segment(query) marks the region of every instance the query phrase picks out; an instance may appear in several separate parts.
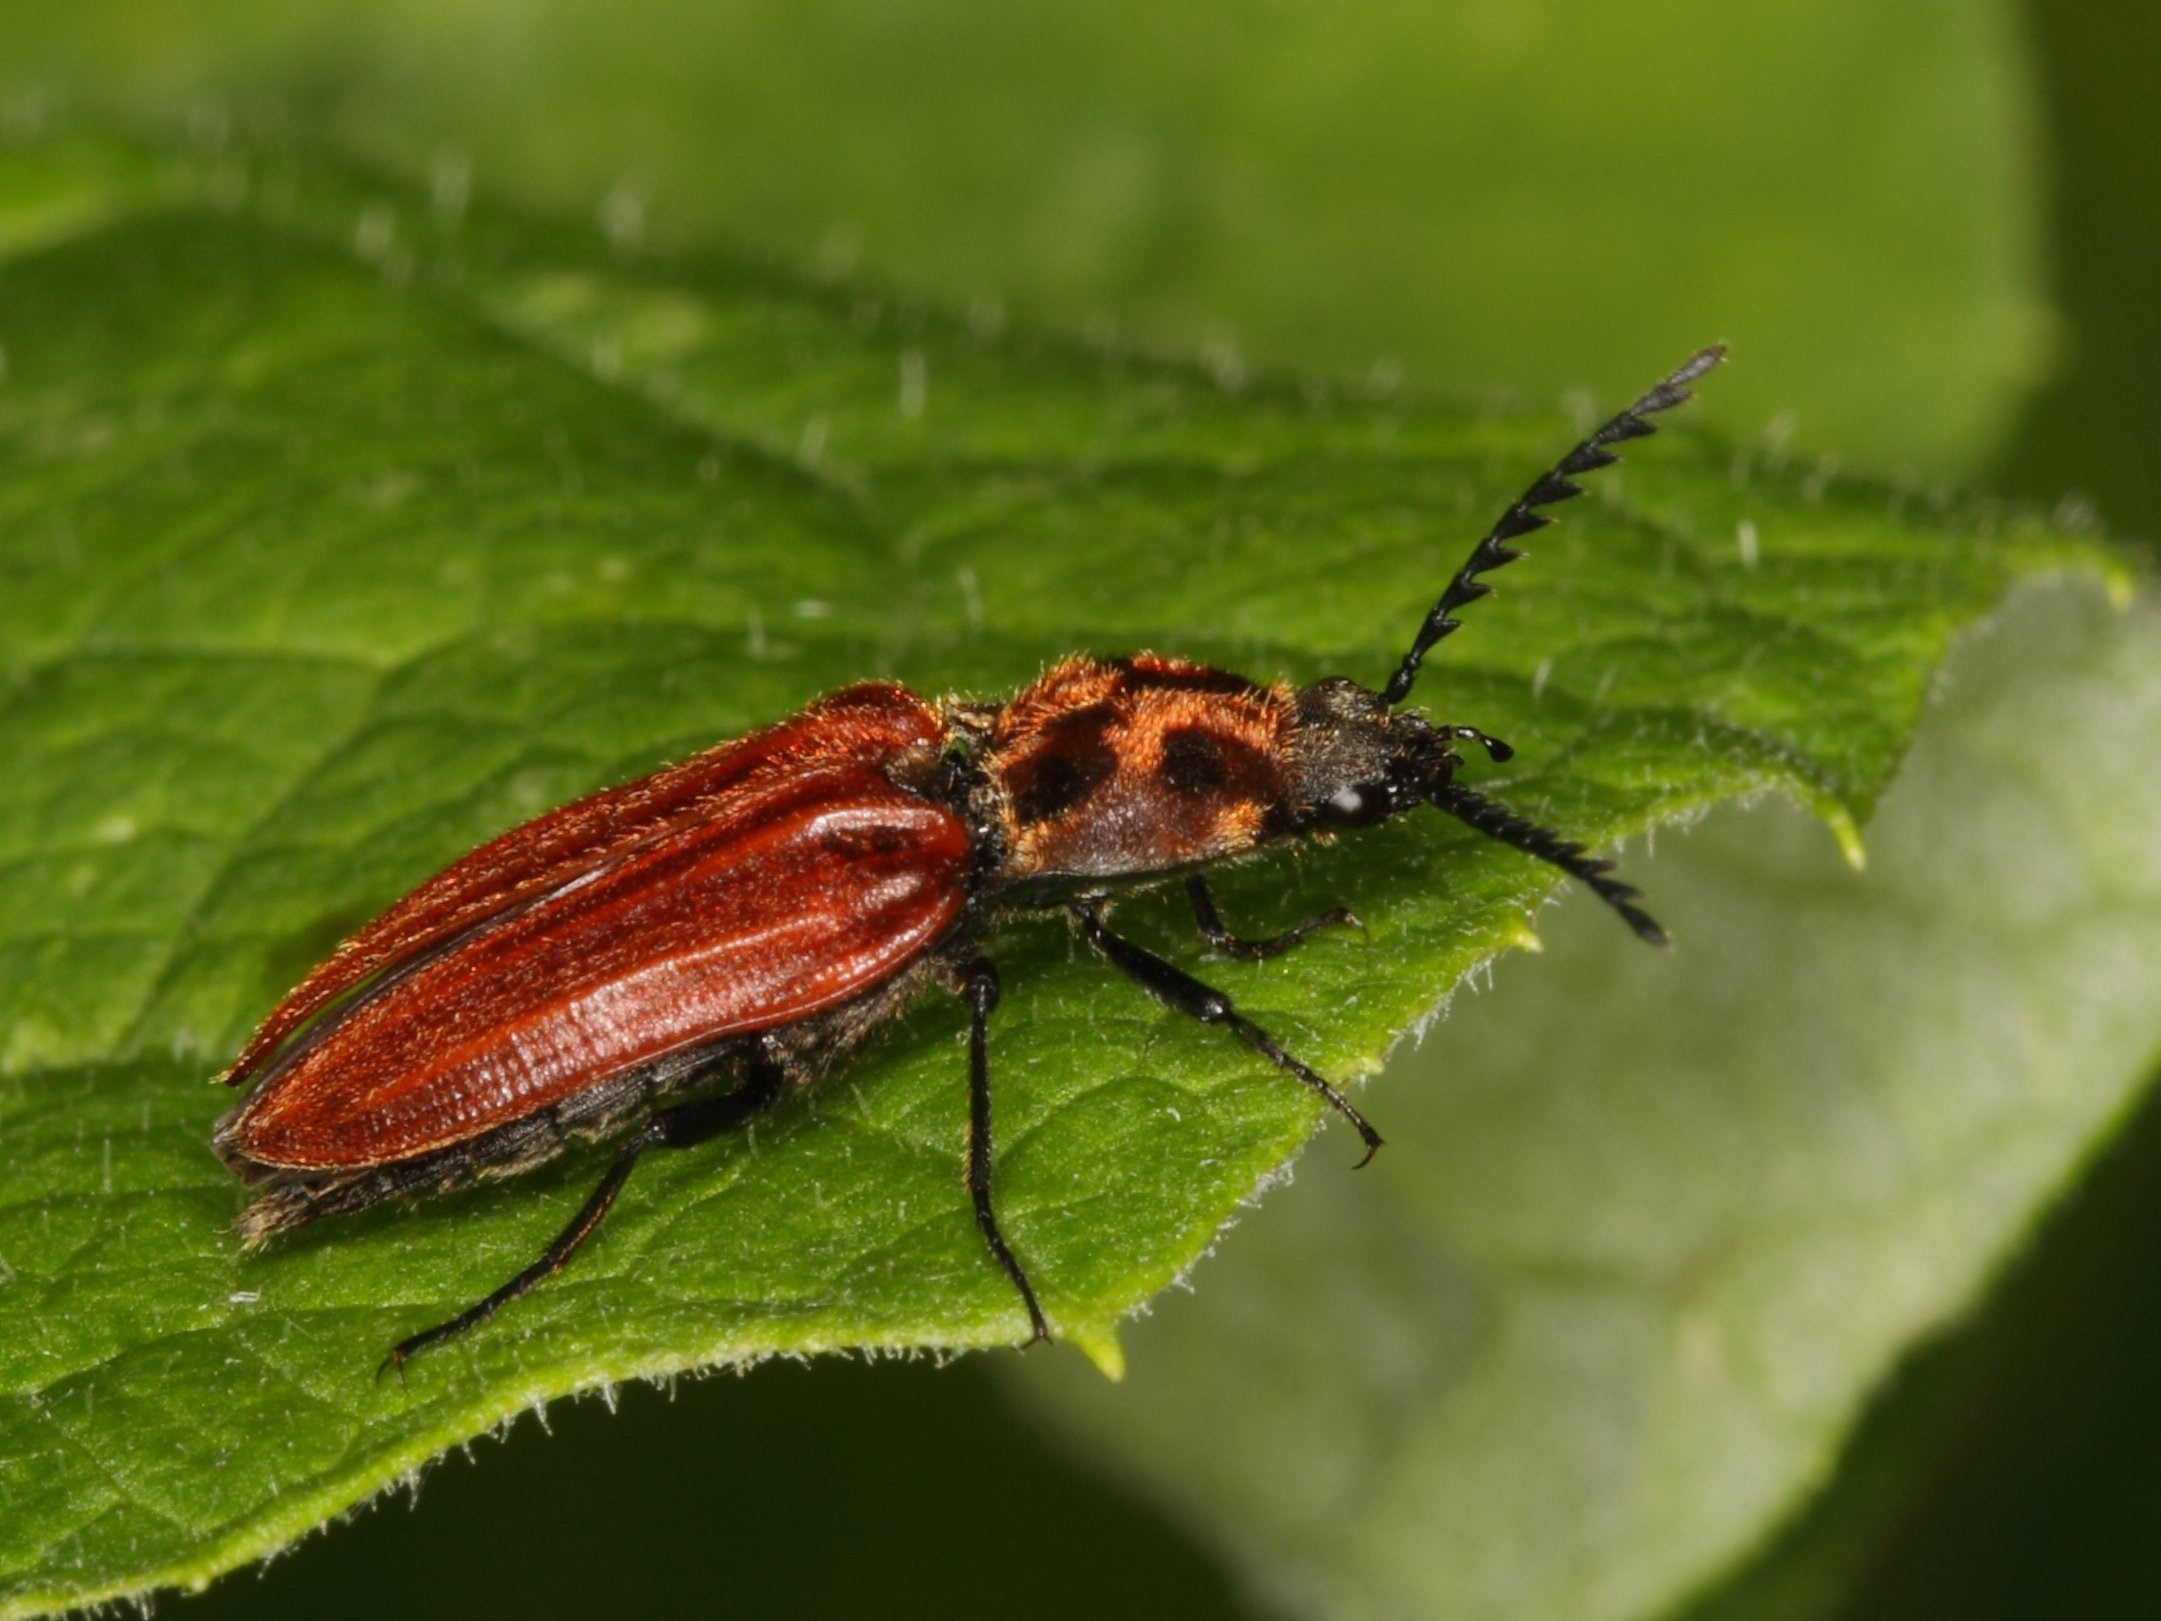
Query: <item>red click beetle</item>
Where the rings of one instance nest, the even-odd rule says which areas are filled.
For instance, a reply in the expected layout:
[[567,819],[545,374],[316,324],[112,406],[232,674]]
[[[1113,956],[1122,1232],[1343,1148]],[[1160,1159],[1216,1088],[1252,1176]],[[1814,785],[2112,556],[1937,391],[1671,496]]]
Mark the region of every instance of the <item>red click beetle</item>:
[[1454,780],[1462,741],[1509,759],[1499,739],[1401,707],[1429,650],[1458,626],[1455,611],[1491,591],[1481,576],[1520,555],[1508,544],[1553,520],[1537,510],[1580,493],[1576,477],[1607,465],[1724,356],[1703,349],[1542,474],[1473,548],[1379,691],[1336,676],[1293,690],[1164,655],[1065,659],[1007,702],[927,701],[892,683],[866,682],[829,695],[780,723],[543,815],[458,860],[360,930],[275,1007],[221,1078],[251,1090],[214,1128],[215,1152],[257,1191],[235,1225],[250,1246],[322,1216],[523,1172],[577,1142],[624,1136],[611,1165],[579,1212],[531,1265],[463,1312],[394,1346],[384,1367],[469,1330],[564,1266],[602,1220],[644,1151],[689,1146],[739,1126],[829,1071],[933,981],[957,991],[971,1012],[966,1183],[983,1240],[1026,1308],[1033,1342],[1050,1327],[994,1213],[987,1032],[1000,981],[980,947],[1002,915],[1061,909],[1109,964],[1174,1011],[1219,1027],[1342,1113],[1373,1153],[1382,1139],[1335,1086],[1287,1052],[1215,989],[1111,928],[1107,912],[1117,891],[1183,878],[1201,938],[1233,958],[1266,958],[1351,915],[1328,911],[1270,939],[1240,939],[1220,919],[1205,869],[1282,841],[1366,826],[1427,804],[1582,881],[1651,944],[1665,937],[1606,861]]

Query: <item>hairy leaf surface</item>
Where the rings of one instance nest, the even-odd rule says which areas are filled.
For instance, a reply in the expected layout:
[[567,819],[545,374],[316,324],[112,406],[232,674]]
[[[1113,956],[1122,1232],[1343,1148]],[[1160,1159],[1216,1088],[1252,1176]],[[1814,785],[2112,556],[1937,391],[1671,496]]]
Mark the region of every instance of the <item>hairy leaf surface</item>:
[[[383,1348],[480,1294],[535,1253],[599,1170],[591,1156],[417,1211],[374,1211],[247,1257],[225,1231],[241,1196],[205,1146],[226,1097],[204,1084],[258,1016],[347,930],[479,839],[564,798],[760,723],[847,679],[891,674],[925,691],[1000,692],[1065,650],[1159,646],[1293,679],[1339,670],[1377,681],[1472,536],[1584,423],[1214,371],[945,316],[876,289],[671,255],[283,150],[163,148],[67,129],[10,147],[0,168],[0,669],[0,1146],[0,1609],[20,1611],[196,1581],[264,1553],[512,1413],[576,1388],[783,1353],[1001,1345],[1024,1328],[1013,1294],[980,1249],[958,1175],[965,1116],[960,1010],[933,998],[850,1071],[737,1142],[651,1163],[578,1265],[487,1331],[415,1366],[407,1390],[370,1381]],[[1682,430],[1637,448],[1512,570],[1420,694],[1519,746],[1494,791],[1597,844],[1739,797],[1782,789],[1854,839],[1905,749],[1947,642],[2029,575],[2109,566],[2096,542],[1986,507],[1925,501]],[[1014,925],[995,942],[1009,989],[996,1026],[1001,1208],[1062,1335],[1115,1367],[1117,1321],[1183,1271],[1314,1128],[1309,1094],[1112,980],[1054,925]],[[1362,1075],[1469,969],[1528,934],[1548,873],[1435,819],[1232,874],[1223,898],[1248,929],[1347,901],[1371,927],[1270,966],[1209,969],[1285,1041],[1332,1073]],[[1162,897],[1124,912],[1134,932],[1197,958]],[[2034,1168],[2013,1201],[2053,1188],[2062,1163]]]

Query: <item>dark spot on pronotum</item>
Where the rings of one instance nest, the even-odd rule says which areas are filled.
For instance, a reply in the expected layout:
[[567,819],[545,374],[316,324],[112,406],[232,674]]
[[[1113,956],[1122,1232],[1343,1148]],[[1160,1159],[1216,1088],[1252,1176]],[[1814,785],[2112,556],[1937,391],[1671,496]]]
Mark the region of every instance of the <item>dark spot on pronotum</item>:
[[1228,779],[1228,768],[1223,749],[1214,735],[1203,728],[1181,728],[1164,736],[1159,771],[1162,781],[1174,791],[1196,797],[1211,795],[1221,791]]
[[1023,825],[1038,823],[1065,812],[1081,802],[1117,770],[1117,756],[1106,735],[1112,714],[1104,706],[1093,706],[1060,719],[1043,746],[1011,773],[1014,814]]

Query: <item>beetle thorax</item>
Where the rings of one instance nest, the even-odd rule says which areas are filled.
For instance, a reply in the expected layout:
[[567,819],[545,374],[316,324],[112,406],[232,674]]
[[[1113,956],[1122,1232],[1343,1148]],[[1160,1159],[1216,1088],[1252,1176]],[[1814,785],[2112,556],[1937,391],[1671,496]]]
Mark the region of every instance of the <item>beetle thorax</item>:
[[1143,653],[1117,660],[1070,659],[1055,666],[989,717],[979,756],[989,809],[1003,835],[995,882],[1020,883],[1040,879],[1134,879],[1233,857],[1293,827],[1300,775],[1290,746],[1296,723],[1294,695],[1284,686],[1262,686],[1219,669]]

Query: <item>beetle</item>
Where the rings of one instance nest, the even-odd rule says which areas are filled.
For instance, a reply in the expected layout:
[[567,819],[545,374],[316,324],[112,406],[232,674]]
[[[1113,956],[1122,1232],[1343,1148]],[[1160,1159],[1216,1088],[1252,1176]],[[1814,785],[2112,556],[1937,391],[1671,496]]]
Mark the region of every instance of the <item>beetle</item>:
[[1540,475],[1473,548],[1380,688],[1333,676],[1294,690],[1171,656],[1067,657],[1007,701],[926,700],[893,683],[865,682],[828,695],[777,724],[542,815],[458,860],[359,930],[272,1009],[220,1079],[249,1090],[214,1128],[213,1149],[255,1191],[235,1227],[250,1247],[316,1219],[523,1172],[578,1142],[622,1139],[598,1187],[533,1263],[464,1311],[395,1345],[383,1368],[468,1331],[563,1267],[597,1227],[646,1151],[691,1146],[741,1126],[833,1069],[931,984],[957,991],[969,1015],[965,1182],[983,1243],[1018,1295],[1033,1343],[1051,1332],[1030,1280],[1000,1228],[994,1205],[988,1034],[1000,980],[982,945],[1003,916],[1062,909],[1094,952],[1169,1009],[1220,1029],[1321,1098],[1358,1131],[1369,1161],[1382,1138],[1336,1086],[1288,1052],[1218,990],[1110,926],[1115,895],[1182,879],[1200,937],[1230,958],[1270,958],[1353,916],[1334,909],[1268,939],[1238,937],[1220,918],[1206,870],[1275,845],[1361,828],[1428,805],[1581,881],[1649,943],[1666,937],[1608,861],[1456,780],[1463,743],[1505,762],[1512,750],[1498,738],[1403,707],[1427,655],[1557,504],[1723,359],[1718,346],[1698,352]]

